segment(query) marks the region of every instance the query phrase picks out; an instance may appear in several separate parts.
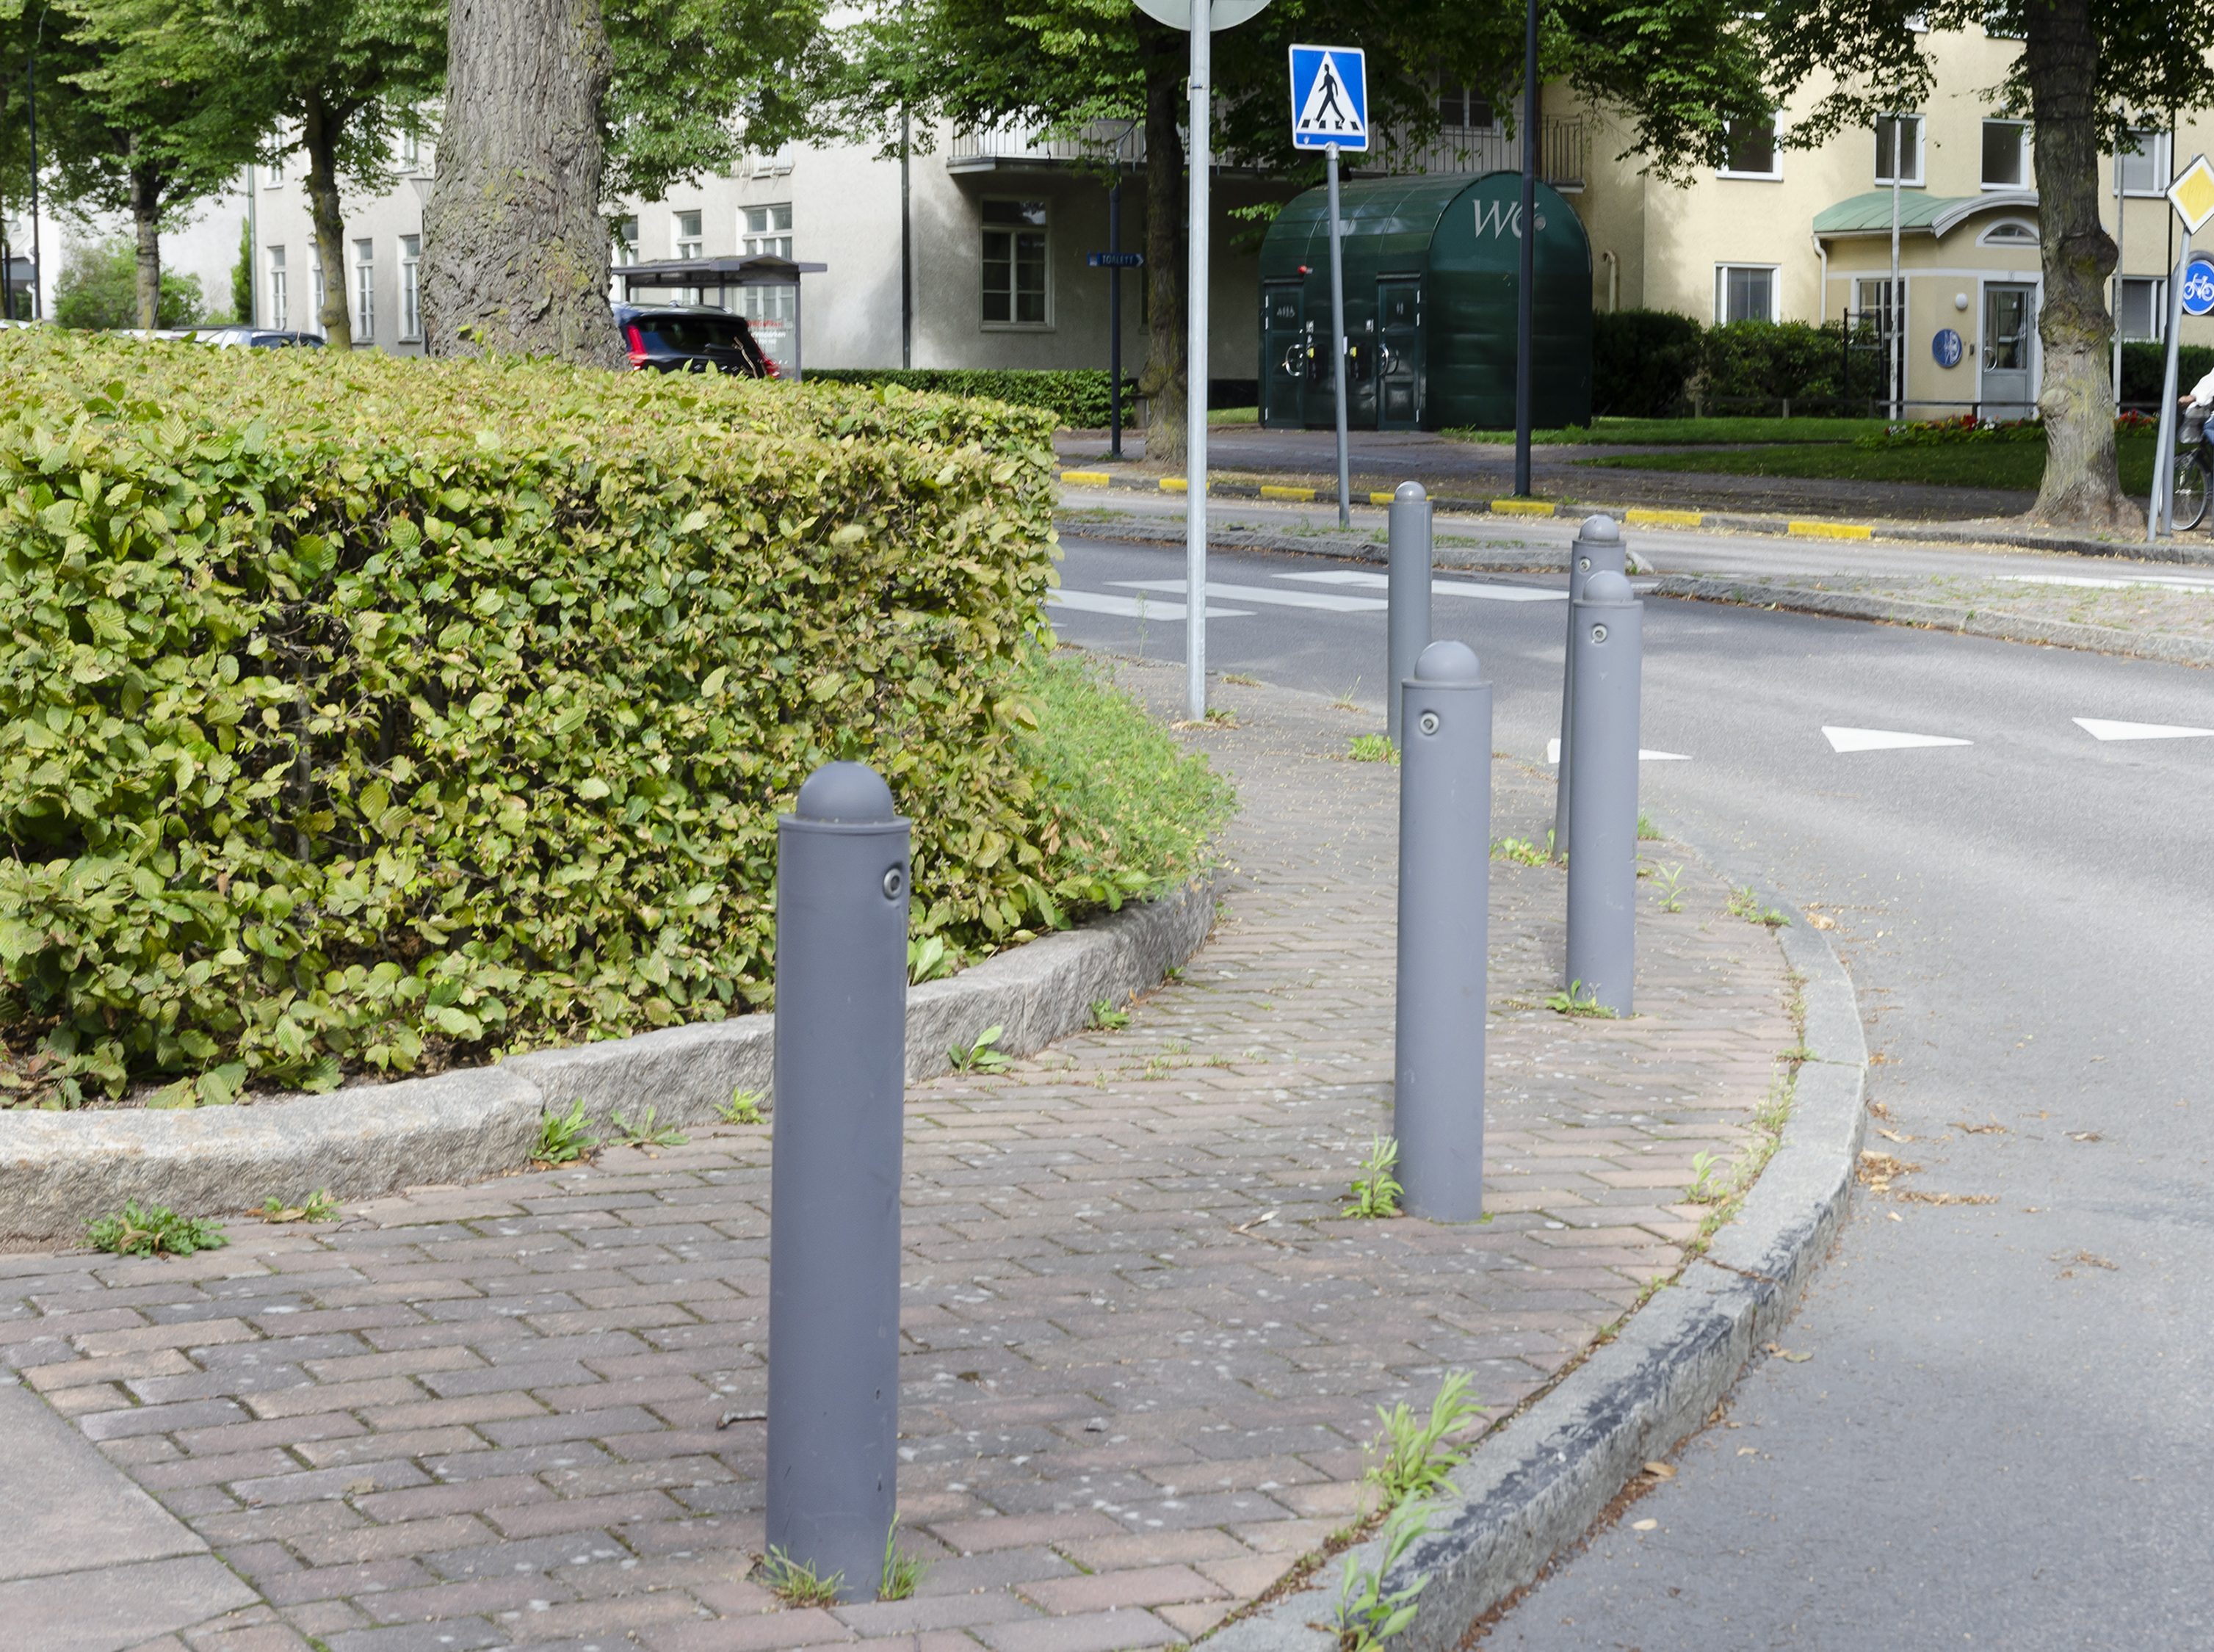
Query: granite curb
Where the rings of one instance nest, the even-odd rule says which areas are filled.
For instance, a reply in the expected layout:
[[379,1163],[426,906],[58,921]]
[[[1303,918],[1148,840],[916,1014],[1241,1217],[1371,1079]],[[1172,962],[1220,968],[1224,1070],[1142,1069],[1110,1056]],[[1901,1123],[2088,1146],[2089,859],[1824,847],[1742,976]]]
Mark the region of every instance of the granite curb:
[[[1813,1053],[1798,1071],[1794,1105],[1782,1141],[1733,1220],[1676,1280],[1626,1319],[1621,1331],[1531,1407],[1487,1439],[1451,1479],[1454,1494],[1384,1582],[1387,1591],[1428,1576],[1414,1620],[1394,1640],[1399,1652],[1445,1652],[1461,1644],[1471,1624],[1538,1577],[1555,1554],[1581,1538],[1646,1461],[1666,1453],[1697,1430],[1726,1395],[1756,1349],[1783,1323],[1845,1215],[1863,1126],[1867,1050],[1854,988],[1834,950],[1819,932],[1794,924],[1777,933],[1787,961],[1804,979],[1804,1048]],[[1205,1637],[1211,1652],[1334,1652],[1341,1558],[1315,1575],[1315,1582]],[[1779,911],[1790,909],[1763,881],[1664,821],[1667,834],[1693,844],[1716,870]],[[1381,1563],[1380,1539],[1346,1551],[1355,1568],[1373,1570]]]
[[[318,1187],[344,1201],[412,1186],[480,1180],[525,1168],[544,1113],[584,1103],[587,1117],[603,1129],[617,1109],[654,1109],[655,1125],[705,1123],[742,1088],[771,1100],[774,1015],[761,1013],[513,1057],[496,1066],[245,1106],[171,1111],[0,1111],[0,1239],[76,1241],[87,1220],[133,1199],[204,1216],[254,1208],[272,1197],[294,1203]],[[996,1047],[1011,1055],[1028,1055],[1088,1025],[1092,1003],[1150,989],[1198,949],[1214,921],[1219,872],[1155,901],[1140,903],[1001,953],[953,977],[910,988],[907,1007],[907,1073],[910,1084],[951,1070],[950,1050],[997,1025],[1005,1030]]]
[[1655,596],[1778,609],[1829,616],[1940,629],[1995,639],[2136,657],[2193,666],[2214,666],[2214,640],[1990,612],[1956,603],[1933,603],[1856,593],[1816,590],[1754,578],[1717,576],[1670,575],[1662,577],[1651,591]]
[[[1210,548],[1220,550],[1261,550],[1387,565],[1389,547],[1383,541],[1327,535],[1294,535],[1210,524],[1208,536]],[[1542,545],[1502,548],[1434,545],[1433,564],[1436,568],[1489,572],[1567,572],[1569,545],[1565,541],[1557,546]],[[1185,541],[1182,525],[1134,522],[1083,526],[1079,536],[1088,539],[1182,546]],[[1626,553],[1631,573],[1646,576],[1655,570],[1634,550]]]

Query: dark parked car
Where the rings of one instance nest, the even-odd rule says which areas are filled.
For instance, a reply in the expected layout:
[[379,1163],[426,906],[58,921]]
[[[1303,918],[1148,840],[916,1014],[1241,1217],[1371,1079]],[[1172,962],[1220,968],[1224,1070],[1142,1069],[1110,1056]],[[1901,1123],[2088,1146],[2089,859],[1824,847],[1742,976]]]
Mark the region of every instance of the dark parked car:
[[233,326],[204,329],[193,335],[201,343],[223,347],[282,348],[286,347],[324,348],[326,340],[320,333]]
[[717,307],[703,305],[640,306],[618,303],[613,309],[633,368],[666,372],[716,370],[750,377],[777,377],[777,369],[760,348],[743,318]]

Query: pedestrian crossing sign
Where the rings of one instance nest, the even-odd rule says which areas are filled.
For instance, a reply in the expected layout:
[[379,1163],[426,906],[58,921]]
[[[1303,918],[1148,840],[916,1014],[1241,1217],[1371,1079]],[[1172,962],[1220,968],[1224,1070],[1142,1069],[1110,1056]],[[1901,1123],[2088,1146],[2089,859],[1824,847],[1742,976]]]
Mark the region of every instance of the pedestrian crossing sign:
[[1344,151],[1366,152],[1369,147],[1364,51],[1355,48],[1294,45],[1290,49],[1294,146],[1300,150],[1319,150],[1334,144]]

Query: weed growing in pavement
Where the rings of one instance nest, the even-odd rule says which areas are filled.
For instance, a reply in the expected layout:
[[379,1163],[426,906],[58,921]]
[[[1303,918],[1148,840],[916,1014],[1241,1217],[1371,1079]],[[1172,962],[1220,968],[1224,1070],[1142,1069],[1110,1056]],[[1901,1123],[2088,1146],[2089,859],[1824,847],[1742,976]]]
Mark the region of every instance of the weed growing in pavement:
[[1177,985],[1182,984],[1185,978],[1185,968],[1180,965],[1165,969],[1163,973],[1163,980],[1165,984]]
[[1428,1496],[1467,1455],[1445,1444],[1446,1438],[1486,1410],[1468,1391],[1473,1378],[1469,1372],[1448,1374],[1425,1421],[1402,1402],[1388,1411],[1379,1406],[1376,1411],[1383,1429],[1368,1448],[1377,1458],[1363,1477],[1378,1486],[1383,1507],[1392,1508],[1407,1500]]
[[933,935],[908,940],[908,980],[909,985],[917,985],[950,975],[958,968],[962,961],[962,954],[957,949],[949,949],[942,937]]
[[1492,841],[1489,858],[1530,866],[1544,866],[1550,860],[1550,847],[1542,848],[1527,838],[1503,837]]
[[731,1099],[718,1108],[718,1116],[725,1123],[740,1125],[755,1125],[763,1122],[760,1106],[764,1092],[735,1086]]
[[1330,701],[1331,708],[1350,713],[1358,713],[1361,709],[1354,700],[1361,679],[1356,676],[1352,683]]
[[1371,733],[1350,737],[1347,756],[1349,761],[1384,762],[1397,766],[1401,760],[1398,749],[1387,735]]
[[656,1107],[649,1104],[643,1119],[637,1126],[630,1123],[621,1111],[613,1112],[612,1120],[621,1144],[637,1147],[675,1147],[687,1145],[688,1138],[679,1133],[674,1126],[656,1127]]
[[1648,815],[1641,812],[1638,817],[1636,832],[1637,838],[1642,841],[1662,841],[1665,835]]
[[772,1545],[761,1564],[761,1576],[767,1587],[788,1606],[801,1607],[836,1605],[843,1576],[842,1571],[823,1579],[811,1566],[795,1562],[782,1550]]
[[1618,1019],[1617,1011],[1598,1002],[1594,992],[1585,988],[1580,979],[1570,982],[1568,990],[1550,994],[1545,1001],[1547,1007],[1559,1013],[1574,1018],[1599,1019]]
[[1340,1652],[1370,1652],[1406,1626],[1416,1613],[1416,1600],[1429,1581],[1427,1575],[1416,1577],[1407,1587],[1385,1594],[1383,1582],[1413,1542],[1428,1530],[1429,1508],[1410,1502],[1396,1508],[1383,1526],[1380,1563],[1373,1569],[1360,1567],[1349,1554],[1345,1561],[1336,1617]]
[[1685,1195],[1688,1202],[1711,1203],[1720,1202],[1727,1190],[1715,1180],[1717,1171],[1727,1167],[1714,1152],[1702,1151],[1695,1155],[1691,1167],[1695,1178]]
[[1351,1182],[1351,1202],[1341,1213],[1343,1217],[1385,1218],[1399,1215],[1399,1199],[1404,1189],[1391,1174],[1400,1152],[1396,1139],[1373,1135],[1371,1147],[1360,1168],[1367,1174]]
[[1114,1007],[1110,1000],[1093,1000],[1091,1006],[1091,1024],[1093,1029],[1103,1031],[1119,1031],[1127,1027],[1129,1020],[1128,1013]]
[[258,1213],[266,1222],[280,1223],[294,1221],[322,1222],[333,1219],[339,1212],[339,1203],[330,1196],[326,1188],[317,1188],[297,1207],[285,1206],[274,1198],[266,1201]]
[[881,1602],[910,1599],[928,1569],[927,1560],[900,1551],[896,1544],[899,1520],[896,1512],[887,1535],[878,1598]]
[[1260,679],[1243,674],[1225,672],[1221,675],[1220,680],[1224,683],[1242,686],[1263,686]]
[[1682,912],[1682,893],[1679,887],[1679,880],[1683,867],[1680,864],[1676,866],[1659,869],[1661,879],[1657,890],[1660,910],[1671,913]]
[[88,1238],[93,1248],[120,1256],[153,1257],[157,1255],[189,1256],[199,1251],[220,1248],[229,1243],[226,1234],[212,1221],[186,1217],[166,1207],[144,1208],[132,1199],[117,1214],[87,1222]]
[[567,1115],[550,1111],[543,1114],[538,1139],[531,1156],[536,1161],[556,1166],[581,1160],[601,1144],[597,1138],[584,1134],[585,1112],[584,1101],[579,1097]]
[[1787,915],[1775,909],[1762,906],[1752,888],[1740,887],[1733,891],[1726,909],[1728,914],[1750,922],[1773,927],[1789,927],[1790,921]]
[[1012,1059],[995,1047],[1005,1029],[1000,1025],[994,1025],[984,1030],[971,1045],[955,1045],[948,1051],[950,1062],[956,1072],[997,1073],[1008,1069]]
[[1772,1074],[1767,1098],[1753,1115],[1756,1126],[1770,1138],[1779,1139],[1790,1116],[1795,1098],[1795,1081],[1790,1074]]

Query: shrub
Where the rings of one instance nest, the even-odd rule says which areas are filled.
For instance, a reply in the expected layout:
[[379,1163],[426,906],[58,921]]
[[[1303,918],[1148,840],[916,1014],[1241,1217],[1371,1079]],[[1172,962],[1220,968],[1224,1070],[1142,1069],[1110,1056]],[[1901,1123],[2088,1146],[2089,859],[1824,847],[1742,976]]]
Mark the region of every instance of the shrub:
[[1688,382],[1699,366],[1702,329],[1696,319],[1671,312],[1636,309],[1593,315],[1593,411],[1598,417],[1664,418],[1679,410]]
[[[807,379],[870,386],[895,384],[908,389],[999,401],[1015,406],[1039,407],[1051,411],[1062,427],[1103,428],[1109,425],[1111,410],[1110,374],[1102,370],[833,369],[808,370]],[[1135,423],[1135,380],[1126,378],[1123,404],[1125,425]]]
[[1742,321],[1707,329],[1700,356],[1705,376],[1703,398],[1709,406],[1726,407],[1746,401],[1816,401],[1838,397],[1843,341],[1838,325]]
[[[60,327],[75,329],[134,329],[139,326],[137,295],[137,255],[134,240],[120,234],[100,242],[72,245],[67,253],[55,287],[54,319]],[[164,270],[160,283],[156,326],[166,329],[199,326],[206,315],[199,278]]]
[[1179,872],[1141,832],[1073,834],[1085,797],[1034,755],[1054,694],[1024,692],[1053,556],[1051,421],[1040,413],[899,391],[309,352],[202,352],[123,340],[16,333],[0,344],[0,1031],[52,1102],[162,1077],[163,1104],[231,1099],[248,1081],[327,1089],[356,1069],[392,1072],[726,1014],[771,1001],[775,815],[817,764],[844,756],[876,763],[914,824],[913,931],[982,952]]
[[[2166,346],[2146,341],[2131,341],[2122,346],[2121,403],[2145,407],[2157,413],[2164,383]],[[2214,346],[2185,344],[2179,346],[2179,394],[2186,393],[2210,371],[2214,371]]]

